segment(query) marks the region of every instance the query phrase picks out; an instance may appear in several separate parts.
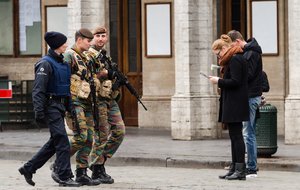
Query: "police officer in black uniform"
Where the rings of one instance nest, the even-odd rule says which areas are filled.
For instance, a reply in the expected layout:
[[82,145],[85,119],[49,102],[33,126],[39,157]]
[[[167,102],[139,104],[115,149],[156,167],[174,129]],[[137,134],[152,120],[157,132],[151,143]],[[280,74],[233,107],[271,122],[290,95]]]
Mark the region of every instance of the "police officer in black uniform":
[[62,53],[64,53],[67,47],[66,40],[67,42],[67,37],[59,32],[47,32],[44,37],[45,40],[50,47],[48,54],[35,64],[35,78],[32,95],[36,122],[40,125],[45,125],[49,128],[50,134],[50,138],[46,144],[34,155],[32,159],[25,163],[18,171],[24,176],[27,183],[33,186],[36,184],[32,179],[34,173],[40,168],[56,153],[56,164],[59,180],[56,180],[60,186],[68,186],[77,187],[81,185],[72,180],[73,175],[71,170],[70,157],[70,146],[67,134],[65,129],[64,118],[66,109],[68,111],[71,103],[70,100],[70,77],[71,73],[69,65],[64,62]]

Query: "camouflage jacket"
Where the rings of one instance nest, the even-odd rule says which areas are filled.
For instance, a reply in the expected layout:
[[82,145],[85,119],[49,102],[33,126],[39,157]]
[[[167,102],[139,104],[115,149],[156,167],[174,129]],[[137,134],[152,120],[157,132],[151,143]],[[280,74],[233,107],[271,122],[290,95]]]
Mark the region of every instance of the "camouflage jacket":
[[97,76],[100,81],[100,88],[98,92],[99,96],[99,99],[107,99],[109,100],[114,99],[120,94],[119,91],[119,90],[112,91],[112,85],[115,80],[112,80],[108,79],[108,75],[106,74],[102,74],[105,69],[106,71],[105,65],[103,62],[102,64],[98,58],[97,60],[97,57],[99,53],[100,52],[93,47],[90,47],[88,51],[85,52],[85,54],[89,59],[93,61],[93,63],[94,67],[97,72]]

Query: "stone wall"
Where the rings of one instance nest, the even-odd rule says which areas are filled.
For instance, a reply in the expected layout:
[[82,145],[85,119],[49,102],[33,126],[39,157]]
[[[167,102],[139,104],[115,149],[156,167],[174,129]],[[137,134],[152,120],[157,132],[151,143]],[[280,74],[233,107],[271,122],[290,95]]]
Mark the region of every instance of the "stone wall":
[[[144,8],[146,3],[161,2],[156,0],[143,0],[141,5],[142,13],[141,25],[142,33],[142,53],[143,91],[143,95],[142,100],[148,109],[146,112],[139,104],[138,115],[138,123],[139,127],[153,128],[160,129],[164,129],[171,130],[171,97],[174,93],[175,89],[175,84],[174,47],[174,43],[175,39],[172,35],[172,47],[173,53],[172,57],[168,58],[149,58],[145,56],[145,39],[144,37],[146,33],[145,30],[145,12]],[[171,2],[171,8],[174,5],[172,0],[166,0],[162,2]],[[174,26],[173,24],[171,30],[174,31]],[[174,18],[170,18],[173,20],[170,22],[174,23]]]
[[0,58],[0,63],[1,67],[0,71],[0,75],[7,76],[11,80],[33,80],[34,78],[34,64],[41,58]]
[[175,93],[172,98],[171,109],[171,115],[172,137],[175,139],[181,139],[185,140],[211,138],[217,138],[219,133],[219,128],[217,128],[217,99],[213,87],[207,79],[200,75],[200,71],[211,75],[210,64],[213,63],[211,49],[211,45],[213,41],[213,6],[212,1],[188,1],[174,0],[175,23],[175,64]]
[[288,89],[288,94],[286,98],[285,105],[285,142],[289,144],[300,144],[300,87],[299,83],[300,79],[299,70],[299,60],[300,38],[299,34],[300,24],[300,2],[295,0],[288,0],[288,28],[289,58],[289,65],[288,76],[287,80],[289,88]]
[[91,30],[95,28],[97,26],[107,26],[108,28],[108,20],[109,16],[107,5],[108,7],[108,1],[102,0],[96,0],[98,1],[90,0],[80,0],[82,1],[74,0],[69,0],[68,5],[68,14],[69,20],[68,31],[69,31],[68,38],[71,45],[75,42],[74,36],[76,31],[77,30],[81,28],[87,28]]

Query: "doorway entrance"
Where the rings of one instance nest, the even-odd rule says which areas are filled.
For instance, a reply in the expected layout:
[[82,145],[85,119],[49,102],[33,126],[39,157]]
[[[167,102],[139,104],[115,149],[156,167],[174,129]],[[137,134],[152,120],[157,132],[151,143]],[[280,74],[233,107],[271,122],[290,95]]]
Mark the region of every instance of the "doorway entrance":
[[228,31],[233,30],[237,30],[241,32],[245,39],[247,39],[247,4],[246,0],[218,0],[217,3],[217,13],[218,27],[217,34],[218,32],[218,37],[222,34],[227,34]]
[[[142,95],[142,75],[141,52],[141,0],[109,0],[110,24],[110,51],[113,61],[117,62],[119,68],[127,77],[129,82],[136,90],[139,95]],[[122,90],[122,98],[119,104],[125,124],[125,125],[130,126],[138,126],[138,104],[136,99],[123,85]]]

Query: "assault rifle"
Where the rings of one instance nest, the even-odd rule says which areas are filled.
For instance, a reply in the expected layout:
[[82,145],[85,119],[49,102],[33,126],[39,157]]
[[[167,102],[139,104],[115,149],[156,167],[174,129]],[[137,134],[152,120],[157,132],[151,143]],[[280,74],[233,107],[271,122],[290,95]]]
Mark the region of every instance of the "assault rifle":
[[130,84],[126,76],[118,69],[118,65],[115,63],[111,61],[111,59],[106,56],[106,52],[105,50],[101,50],[98,54],[96,58],[100,60],[100,62],[105,64],[107,70],[108,70],[112,73],[113,79],[115,76],[116,80],[112,86],[112,90],[115,90],[119,88],[120,86],[125,85],[126,87],[129,91],[138,101],[143,107],[147,112],[147,109],[143,103],[140,99],[140,97],[133,86]]
[[[78,135],[80,134],[80,127],[78,121],[77,115],[74,104],[73,103],[71,97],[68,97],[67,100],[66,105],[65,103],[68,112],[71,120],[72,120],[72,126],[74,130],[75,128]],[[68,122],[67,124],[69,124]]]
[[94,129],[97,130],[99,129],[99,113],[97,101],[96,88],[93,76],[95,74],[95,70],[93,66],[93,62],[91,61],[89,61],[87,66],[90,71],[91,74],[89,78],[89,82],[91,90],[92,100],[92,108],[94,121],[95,125],[94,124]]
[[71,108],[70,113],[71,115],[73,128],[75,127],[76,130],[78,135],[80,134],[80,129],[79,125],[76,111],[74,105],[72,105]]

